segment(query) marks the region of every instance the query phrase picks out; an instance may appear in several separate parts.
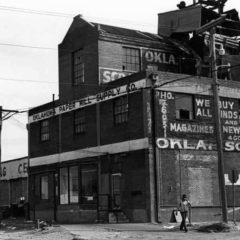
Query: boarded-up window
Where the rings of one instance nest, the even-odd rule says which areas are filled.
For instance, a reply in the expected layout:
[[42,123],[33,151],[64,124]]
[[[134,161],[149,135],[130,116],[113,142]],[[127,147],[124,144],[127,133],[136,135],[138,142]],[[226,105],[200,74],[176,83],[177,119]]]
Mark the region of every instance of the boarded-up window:
[[176,115],[176,119],[188,120],[192,120],[194,118],[193,113],[193,97],[192,95],[182,94],[176,94],[175,97],[175,105]]
[[212,173],[210,168],[188,168],[189,182],[189,187],[190,199],[193,206],[212,206],[213,204],[213,190],[214,192],[213,186]]

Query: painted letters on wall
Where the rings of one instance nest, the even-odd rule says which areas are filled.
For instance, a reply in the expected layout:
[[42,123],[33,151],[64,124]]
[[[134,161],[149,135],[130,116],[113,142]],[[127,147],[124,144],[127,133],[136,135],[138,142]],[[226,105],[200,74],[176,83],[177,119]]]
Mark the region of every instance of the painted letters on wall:
[[[195,139],[202,139],[199,141],[203,141],[203,150],[209,150],[214,149],[216,142],[215,130],[214,111],[213,100],[212,96],[198,95],[193,96],[194,105],[193,112],[194,117],[192,120],[184,119],[176,119],[175,106],[175,94],[172,92],[156,91],[155,99],[156,99],[157,125],[157,136],[160,142],[161,143],[165,140],[165,144],[158,144],[160,148],[179,149],[191,149],[199,150],[198,144],[194,147],[193,147]],[[239,108],[239,99],[220,98],[219,106],[222,126],[223,146],[225,151],[240,151],[240,141]]]
[[17,160],[4,162],[1,163],[0,174],[0,180],[5,180],[21,178],[29,176],[28,175],[28,159],[26,158],[25,158]]

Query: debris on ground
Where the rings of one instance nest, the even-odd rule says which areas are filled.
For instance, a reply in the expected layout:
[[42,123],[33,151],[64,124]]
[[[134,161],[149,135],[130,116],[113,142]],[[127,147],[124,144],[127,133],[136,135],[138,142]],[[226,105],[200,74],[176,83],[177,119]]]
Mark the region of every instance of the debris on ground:
[[225,223],[220,222],[218,223],[214,223],[206,225],[201,226],[197,229],[198,230],[196,231],[209,233],[214,232],[230,232],[232,228],[232,227]]

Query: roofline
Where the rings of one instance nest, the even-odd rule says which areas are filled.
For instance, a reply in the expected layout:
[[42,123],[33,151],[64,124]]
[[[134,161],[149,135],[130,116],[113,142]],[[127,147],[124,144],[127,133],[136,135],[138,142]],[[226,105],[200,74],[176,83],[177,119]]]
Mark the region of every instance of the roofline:
[[2,163],[0,164],[7,163],[17,161],[25,159],[28,159],[28,156],[24,156],[26,157],[15,158],[17,159],[12,159],[0,162]]

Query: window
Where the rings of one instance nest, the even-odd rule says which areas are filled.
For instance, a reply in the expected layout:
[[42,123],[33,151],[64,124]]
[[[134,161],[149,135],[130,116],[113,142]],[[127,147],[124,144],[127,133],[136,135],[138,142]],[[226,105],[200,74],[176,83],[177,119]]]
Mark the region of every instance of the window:
[[[79,167],[77,166],[68,167],[62,168],[60,170],[60,204],[70,204],[79,203],[79,196],[81,197],[80,199],[80,203],[85,204],[90,204],[94,203],[95,204],[97,200],[97,167],[92,165],[84,165],[80,167],[81,178],[80,180],[79,177]],[[79,183],[81,183],[80,187]]]
[[84,69],[83,56],[83,52],[82,50],[78,50],[74,52],[73,53],[73,84],[74,86],[78,85],[82,83],[84,83]]
[[124,47],[123,50],[123,67],[125,70],[136,71],[136,72],[140,71],[140,50],[138,49]]
[[74,133],[79,134],[77,133],[82,133],[86,131],[86,121],[85,110],[83,109],[79,109],[74,112]]
[[76,166],[72,167],[70,167],[69,170],[69,187],[70,203],[78,203],[79,201],[79,182],[78,171],[78,167]]
[[180,94],[175,94],[175,99],[176,117],[177,119],[190,120],[194,119],[193,118],[193,97],[192,95]]
[[68,168],[61,168],[60,171],[60,204],[68,204],[68,198],[69,200],[68,193]]
[[116,124],[120,124],[128,121],[128,96],[125,96],[117,98],[114,101],[114,123]]
[[74,167],[65,168],[61,168],[60,171],[60,204],[78,203],[79,201],[79,183],[78,178],[79,180],[78,173],[78,166],[72,166]]
[[41,187],[40,190],[41,188],[40,192],[41,191],[40,193],[41,199],[48,199],[49,196],[48,191],[48,176],[42,176],[40,179],[40,183]]
[[83,166],[81,170],[81,203],[96,203],[97,199],[97,168],[94,166]]
[[40,132],[41,140],[41,141],[45,141],[49,140],[50,135],[49,130],[49,120],[44,120],[40,122],[41,126],[40,124],[40,128],[41,134]]

